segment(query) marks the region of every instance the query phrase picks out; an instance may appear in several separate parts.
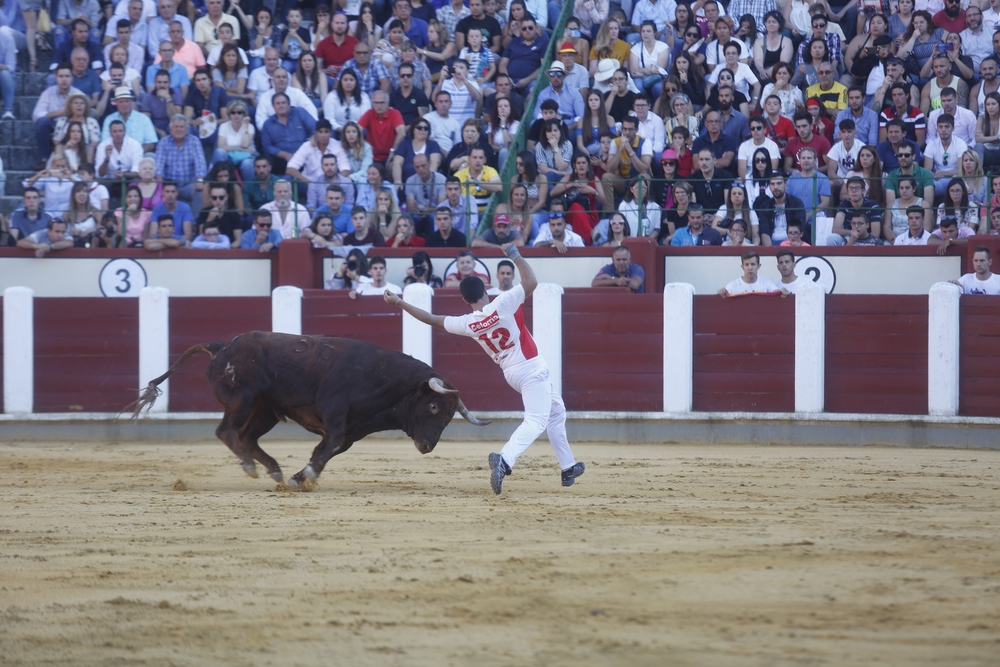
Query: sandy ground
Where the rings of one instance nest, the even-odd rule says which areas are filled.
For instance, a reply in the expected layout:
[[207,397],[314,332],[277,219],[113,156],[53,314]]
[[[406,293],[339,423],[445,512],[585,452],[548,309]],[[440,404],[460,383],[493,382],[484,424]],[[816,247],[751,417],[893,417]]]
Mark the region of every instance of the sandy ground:
[[[589,445],[575,447],[588,472],[572,488],[562,489],[549,445],[540,442],[527,453],[497,499],[488,488],[485,460],[491,444],[443,444],[422,458],[410,444],[368,442],[333,460],[314,492],[283,492],[270,479],[248,479],[222,445],[0,445],[0,665],[632,665],[997,665],[1000,659],[1000,451]],[[304,464],[308,446],[264,444],[291,474]]]

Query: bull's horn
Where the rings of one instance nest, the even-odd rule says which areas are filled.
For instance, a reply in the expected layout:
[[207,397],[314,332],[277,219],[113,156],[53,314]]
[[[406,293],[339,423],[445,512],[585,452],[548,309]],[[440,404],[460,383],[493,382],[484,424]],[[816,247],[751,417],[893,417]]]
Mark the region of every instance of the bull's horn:
[[459,398],[457,408],[459,413],[468,421],[474,425],[479,426],[485,426],[491,424],[493,420],[481,420],[475,417],[466,407],[463,402]]
[[457,394],[460,392],[456,389],[450,389],[445,386],[440,378],[433,377],[428,380],[431,389],[438,393],[447,395],[450,394]]

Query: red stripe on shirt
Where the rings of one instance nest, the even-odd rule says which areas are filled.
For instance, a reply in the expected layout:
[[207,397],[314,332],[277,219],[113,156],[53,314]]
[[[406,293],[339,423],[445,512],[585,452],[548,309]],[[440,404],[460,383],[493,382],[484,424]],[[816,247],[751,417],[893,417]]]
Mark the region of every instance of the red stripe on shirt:
[[529,331],[524,322],[523,309],[523,305],[518,307],[514,315],[514,318],[519,330],[519,338],[522,354],[526,360],[535,358],[538,354],[537,347]]

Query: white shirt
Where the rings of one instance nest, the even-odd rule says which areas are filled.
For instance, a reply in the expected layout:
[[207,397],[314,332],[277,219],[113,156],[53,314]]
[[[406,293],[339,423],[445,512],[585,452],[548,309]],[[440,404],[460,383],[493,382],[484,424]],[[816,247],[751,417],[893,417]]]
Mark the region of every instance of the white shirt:
[[91,205],[98,210],[103,210],[104,207],[104,203],[110,199],[110,195],[108,189],[103,185],[93,183],[89,191],[89,197]]
[[[206,63],[214,67],[217,65],[224,44],[219,44],[211,49],[206,59]],[[250,65],[245,51],[241,48],[239,48],[239,54],[243,64],[246,65]]]
[[[568,228],[565,228],[563,242],[566,247],[584,247],[585,244],[581,236],[577,234]],[[544,242],[550,243],[554,240],[548,223],[540,224],[538,234],[532,246],[538,246]]]
[[276,201],[272,201],[263,205],[261,208],[272,212],[272,218],[273,228],[281,233],[283,239],[288,239],[293,237],[293,232],[296,226],[300,231],[308,227],[311,223],[311,217],[308,211],[303,205],[292,202],[286,212],[286,217],[282,221]]
[[[461,125],[464,121],[476,118],[476,111],[477,103],[465,85],[459,86],[455,83],[454,79],[447,79],[440,89],[451,94],[452,104],[449,110],[449,117],[454,119]],[[480,91],[480,86],[471,80],[466,81],[476,89]]]
[[796,294],[798,289],[805,284],[811,281],[800,276],[797,276],[795,280],[789,283],[783,283],[785,282],[778,283],[779,287],[786,290],[791,294]]
[[387,282],[381,287],[375,287],[372,282],[365,282],[356,288],[356,294],[368,296],[382,296],[386,290],[388,290],[397,295],[402,295],[402,289],[397,285]]
[[[138,172],[139,164],[144,156],[143,147],[138,141],[125,135],[120,151],[114,148],[113,141],[110,137],[100,142],[95,152],[95,167],[98,178],[112,177],[114,171],[131,172]],[[100,175],[100,167],[108,160],[108,167],[107,176]],[[108,145],[112,146],[110,158],[107,156],[106,149]]]
[[[740,62],[734,76],[734,87],[737,91],[742,93],[749,99],[751,96],[751,86],[760,82],[759,80],[746,63]],[[721,71],[727,67],[724,60],[709,76],[709,81],[714,84],[717,84]]]
[[338,171],[350,171],[350,162],[339,142],[331,139],[328,144],[325,152],[321,153],[318,147],[313,146],[309,141],[302,144],[287,163],[288,168],[298,170],[309,182],[319,182],[324,180],[324,175],[322,169],[322,160],[325,155],[334,155],[337,159]]
[[[650,111],[647,111],[647,121],[638,121],[637,134],[650,142],[653,154],[658,155],[662,153],[666,144],[666,138],[664,121],[658,116]],[[635,116],[634,112],[629,115]]]
[[896,236],[893,245],[896,246],[918,246],[927,245],[927,242],[931,235],[925,229],[920,237],[915,239],[911,237],[909,230],[905,233]]
[[447,155],[456,142],[461,141],[461,127],[457,120],[449,114],[447,118],[441,117],[436,110],[425,114],[423,118],[428,122],[431,128],[430,136],[440,145],[443,154]]
[[[145,50],[140,46],[131,42],[127,48],[128,58],[126,66],[136,71],[137,78],[144,65],[145,55]],[[110,52],[113,47],[119,44],[117,40],[104,47],[104,60],[106,67],[110,67],[111,60],[110,57]],[[130,79],[126,73],[126,79]]]
[[752,171],[752,159],[755,152],[760,149],[766,150],[772,160],[778,160],[780,166],[781,156],[781,152],[777,144],[769,138],[765,138],[761,145],[755,145],[753,139],[749,139],[740,144],[737,157],[738,161],[743,161],[746,165],[748,176]]
[[637,59],[640,68],[649,68],[658,66],[658,58],[659,54],[665,51],[669,51],[669,46],[664,42],[658,40],[654,42],[653,54],[651,54],[646,50],[645,46],[641,41],[632,46],[630,53]]
[[758,275],[757,280],[753,283],[748,283],[741,277],[734,280],[726,285],[726,293],[731,294],[758,293],[765,293],[780,292],[781,286],[772,279]]
[[826,156],[837,163],[837,176],[841,178],[846,178],[849,172],[855,169],[859,155],[863,145],[861,141],[855,140],[849,150],[845,146],[843,141],[837,141]]
[[[719,44],[718,40],[713,40],[706,45],[706,64],[714,65],[718,65],[717,69],[725,66],[724,46]],[[740,46],[741,52],[738,59],[741,61],[751,58],[752,55],[746,45],[740,39],[731,38],[730,41]],[[722,15],[720,10],[720,16]]]
[[357,122],[365,112],[371,109],[370,96],[366,93],[360,92],[361,100],[360,104],[354,101],[354,97],[348,96],[348,104],[342,104],[336,90],[331,90],[324,100],[323,105],[324,117],[331,122],[332,127],[336,130],[340,130],[348,122]]
[[247,90],[254,91],[259,95],[273,88],[271,77],[267,72],[265,67],[260,67],[251,71],[247,83]]
[[[318,111],[315,106],[305,93],[299,89],[289,86],[284,93],[288,95],[291,106],[301,108],[308,112],[315,120],[319,119]],[[262,127],[268,118],[274,114],[272,100],[275,93],[274,88],[259,95],[255,117],[257,127]]]
[[450,316],[445,318],[444,327],[448,332],[469,337],[475,339],[489,356],[501,367],[505,375],[522,364],[535,359],[542,361],[538,354],[537,347],[523,320],[522,306],[525,299],[524,288],[518,283],[512,289],[502,293],[481,311],[476,311],[463,316]]
[[962,276],[958,281],[962,288],[964,294],[1000,295],[1000,275],[991,273],[989,278],[980,281],[975,273],[969,273]]
[[[953,136],[963,140],[970,148],[974,148],[976,144],[975,137],[975,131],[977,120],[975,113],[967,108],[957,107],[954,116],[955,121],[954,125]],[[931,112],[927,119],[926,138],[927,142],[938,138],[937,126],[937,120],[945,111],[940,108]]]
[[[950,142],[950,145],[946,151],[943,146],[940,139],[928,140],[923,155],[932,157],[933,161],[933,172],[944,171],[954,171],[960,163],[961,156],[968,148],[967,144],[961,139],[953,135]],[[948,153],[948,162],[946,166],[943,162],[944,154]]]

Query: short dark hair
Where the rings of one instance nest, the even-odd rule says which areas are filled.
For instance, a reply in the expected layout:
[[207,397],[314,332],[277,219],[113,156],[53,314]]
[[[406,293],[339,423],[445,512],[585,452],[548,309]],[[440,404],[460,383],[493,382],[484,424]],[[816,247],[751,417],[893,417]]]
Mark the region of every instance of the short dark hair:
[[991,252],[989,248],[985,246],[979,246],[974,249],[973,256],[977,253],[982,252],[986,253],[988,258],[991,258]]
[[254,160],[255,167],[257,163],[261,161],[264,161],[267,162],[270,166],[271,162],[270,158],[266,155],[261,154],[257,156]]
[[891,127],[896,127],[905,133],[906,129],[905,124],[901,119],[895,118],[891,120],[886,125],[887,129]]
[[939,228],[957,226],[958,222],[957,218],[953,216],[942,216],[938,223]]
[[358,214],[367,214],[366,209],[362,206],[358,206],[356,205],[352,207],[350,212],[352,217]]
[[755,251],[751,250],[751,251],[744,252],[741,256],[741,264],[749,259],[756,258],[759,265],[760,261],[760,255]]
[[499,268],[506,266],[511,268],[512,271],[515,271],[515,265],[509,260],[504,259],[500,261],[497,266],[497,270],[499,271]]
[[957,92],[955,88],[949,86],[942,89],[940,93],[939,97],[949,96],[950,97],[957,97]]
[[942,113],[937,119],[936,124],[939,125],[945,124],[950,125],[954,128],[955,121],[954,117],[950,114],[946,113]]
[[472,304],[476,303],[484,297],[485,293],[485,287],[482,279],[475,275],[471,275],[464,278],[461,282],[459,287],[463,298],[467,303]]
[[868,214],[864,211],[858,210],[854,210],[851,215],[851,220],[858,219],[863,219],[865,223],[869,223],[869,218]]
[[840,121],[839,126],[840,131],[848,131],[856,129],[856,125],[854,121],[850,118],[846,118]]
[[[786,256],[790,256],[794,261],[794,253],[790,250],[786,248],[783,248],[776,253],[776,260],[780,260],[781,257]],[[795,222],[796,226],[801,227],[801,224]],[[788,226],[792,226],[790,222]]]
[[271,219],[272,217],[271,211],[266,209],[259,209],[254,212],[254,221],[262,218],[266,218]]
[[925,212],[923,207],[917,205],[913,205],[906,208],[906,212],[907,216],[915,213],[923,216]]
[[323,129],[327,130],[332,132],[332,125],[329,120],[322,119],[316,122],[314,132]]
[[369,269],[376,264],[381,264],[383,267],[386,266],[386,261],[384,257],[378,255],[374,255],[369,260]]
[[794,114],[793,119],[793,124],[799,122],[800,120],[804,120],[812,124],[812,118],[807,111],[799,111]]
[[272,106],[279,96],[284,98],[286,102],[290,103],[290,99],[288,95],[285,93],[277,92],[279,93],[275,93],[272,97]]
[[338,192],[343,195],[345,194],[344,188],[338,184],[332,184],[327,187],[326,192]]
[[559,111],[559,105],[557,101],[553,99],[547,99],[542,103],[541,108],[543,110],[548,110]]
[[162,186],[162,188],[170,187],[179,188],[178,184],[174,181],[163,181]]
[[157,221],[157,225],[166,220],[170,221],[173,225],[174,221],[173,215],[168,213],[158,215]]
[[131,29],[131,22],[127,19],[122,18],[118,21],[116,25],[116,29],[128,28]]

